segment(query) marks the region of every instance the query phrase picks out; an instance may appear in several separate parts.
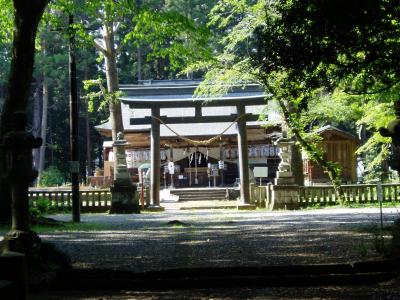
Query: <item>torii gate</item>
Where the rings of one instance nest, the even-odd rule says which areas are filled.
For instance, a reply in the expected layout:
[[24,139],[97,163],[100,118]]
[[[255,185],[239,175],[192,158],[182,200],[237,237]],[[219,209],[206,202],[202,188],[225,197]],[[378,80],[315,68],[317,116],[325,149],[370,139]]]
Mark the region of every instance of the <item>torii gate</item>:
[[[254,105],[261,105],[265,103],[265,94],[258,85],[249,85],[245,88],[239,87],[225,95],[220,97],[204,98],[193,98],[193,93],[197,85],[175,85],[166,86],[147,86],[125,87],[122,89],[129,95],[120,99],[124,104],[128,104],[131,109],[138,108],[142,108],[151,109],[151,116],[139,119],[135,118],[130,119],[130,125],[151,125],[151,140],[150,145],[151,157],[150,208],[156,209],[160,207],[160,169],[161,165],[160,156],[160,121],[165,124],[207,123],[228,122],[237,122],[238,134],[237,133],[240,183],[240,206],[246,207],[250,205],[249,181],[248,148],[246,125],[246,121],[258,121],[258,115],[246,114],[245,106]],[[218,106],[223,107],[232,106],[236,107],[237,113],[228,115],[219,116],[206,116],[202,115],[202,107],[216,107]],[[160,108],[189,108],[195,108],[195,116],[177,117],[160,116]]]

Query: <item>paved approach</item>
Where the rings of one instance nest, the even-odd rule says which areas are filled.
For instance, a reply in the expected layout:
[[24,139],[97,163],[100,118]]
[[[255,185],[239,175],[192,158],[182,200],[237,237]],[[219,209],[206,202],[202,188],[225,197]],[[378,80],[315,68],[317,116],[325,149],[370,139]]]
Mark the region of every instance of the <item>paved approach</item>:
[[[82,215],[82,222],[86,223],[85,228],[79,231],[42,233],[41,238],[54,244],[70,256],[74,267],[85,268],[104,268],[128,270],[140,272],[176,268],[219,266],[246,266],[324,263],[345,263],[379,258],[376,248],[377,237],[369,229],[380,224],[379,209],[369,208],[367,209],[326,209],[276,212],[258,211],[217,210],[187,211],[169,210],[159,213],[145,213],[137,215],[123,215],[89,214]],[[384,208],[384,224],[392,223],[399,215],[396,208]],[[70,220],[70,215],[56,215],[51,217],[61,220]]]

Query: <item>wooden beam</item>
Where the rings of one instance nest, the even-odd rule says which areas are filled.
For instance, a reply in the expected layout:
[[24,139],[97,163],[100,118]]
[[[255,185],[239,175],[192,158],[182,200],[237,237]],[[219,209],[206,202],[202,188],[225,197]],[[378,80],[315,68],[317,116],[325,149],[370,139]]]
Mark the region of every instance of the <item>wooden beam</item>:
[[154,107],[163,108],[169,108],[198,107],[196,106],[205,107],[232,106],[235,106],[240,104],[248,106],[255,105],[261,105],[265,104],[265,98],[262,94],[262,96],[257,96],[222,98],[212,101],[189,99],[171,99],[169,100],[165,99],[161,100],[157,99],[140,99],[120,98],[123,104],[127,104],[132,108],[150,108]]
[[[202,123],[214,123],[227,122],[231,122],[236,121],[237,117],[236,113],[231,115],[221,116],[204,116],[196,117],[198,116],[190,117],[173,117],[161,116],[160,118],[164,124],[179,124]],[[152,120],[153,118],[149,116],[144,118],[130,118],[130,125],[145,125],[152,124]],[[257,121],[259,116],[251,114],[247,114],[242,118],[246,121]]]

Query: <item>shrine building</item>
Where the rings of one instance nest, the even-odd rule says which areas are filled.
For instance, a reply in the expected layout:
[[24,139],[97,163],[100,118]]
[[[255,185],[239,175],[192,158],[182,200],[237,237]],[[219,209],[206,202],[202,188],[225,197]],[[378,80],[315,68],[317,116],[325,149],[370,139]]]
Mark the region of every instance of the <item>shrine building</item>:
[[[239,155],[237,118],[246,119],[246,128],[248,160],[248,164],[251,170],[255,166],[264,166],[269,168],[268,177],[265,181],[272,180],[275,176],[279,161],[278,150],[272,140],[280,132],[280,126],[266,128],[264,122],[258,120],[263,111],[265,94],[258,85],[248,85],[244,87],[236,87],[222,97],[216,97],[209,99],[199,99],[192,95],[200,81],[161,81],[144,81],[137,85],[123,85],[119,87],[125,96],[121,98],[125,138],[129,144],[126,150],[128,168],[134,182],[138,181],[139,174],[138,169],[141,165],[150,162],[151,154],[151,121],[160,122],[160,142],[159,151],[160,161],[161,183],[170,186],[172,178],[174,187],[190,187],[214,185],[231,185],[239,181],[239,174],[238,161]],[[112,141],[104,141],[104,177],[111,179],[113,160]],[[95,127],[104,137],[111,138],[111,126],[108,122]],[[158,120],[151,118],[152,112],[150,106],[154,104],[160,109]],[[174,162],[174,173],[171,177],[168,168],[168,162]],[[242,103],[245,110],[239,115],[237,111],[237,103]],[[161,122],[165,118],[169,122]]]
[[[153,195],[161,186],[186,187],[199,187],[240,184],[242,189],[252,178],[253,167],[268,167],[268,176],[262,182],[272,182],[275,177],[280,159],[278,155],[279,149],[272,142],[281,135],[280,117],[277,113],[263,116],[265,120],[275,120],[276,126],[265,126],[266,121],[259,121],[259,115],[264,114],[265,94],[259,85],[252,84],[232,88],[225,95],[208,98],[195,98],[194,93],[200,81],[190,80],[147,80],[135,85],[121,85],[120,89],[124,95],[121,99],[125,140],[129,143],[126,149],[128,169],[133,182],[139,182],[139,169],[146,164],[159,171],[152,175]],[[328,127],[321,132],[323,137],[330,139],[322,144],[327,151],[327,157],[339,162],[344,168],[344,180],[354,182],[356,165],[354,154],[357,142],[355,138],[333,127]],[[103,180],[96,185],[109,185],[113,174],[113,158],[110,121],[96,126],[96,130],[104,137],[110,140],[103,143],[104,173],[98,180]],[[324,173],[306,159],[304,172],[310,183],[315,182],[322,182],[326,179]],[[248,191],[244,190],[241,196],[245,198]]]

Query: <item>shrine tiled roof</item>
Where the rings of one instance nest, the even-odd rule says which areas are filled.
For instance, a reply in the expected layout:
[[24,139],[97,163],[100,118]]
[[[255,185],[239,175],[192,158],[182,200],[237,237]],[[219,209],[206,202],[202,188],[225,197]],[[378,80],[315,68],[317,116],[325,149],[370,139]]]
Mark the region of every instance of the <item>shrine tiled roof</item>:
[[[176,101],[186,101],[186,103],[193,102],[193,93],[198,83],[195,81],[185,81],[183,84],[178,81],[168,81],[164,82],[153,82],[147,85],[124,85],[120,87],[125,96],[121,98],[122,102],[123,125],[126,132],[139,132],[150,131],[150,125],[131,125],[130,118],[143,118],[151,115],[151,109],[139,105],[139,109],[130,104],[136,101],[147,101],[169,103]],[[231,122],[219,122],[217,123],[196,123],[174,124],[168,124],[173,130],[184,136],[210,136],[219,134],[227,128],[225,135],[237,135],[236,123],[228,128]],[[265,94],[258,85],[249,85],[245,89],[241,88],[234,89],[229,93],[217,99],[239,99],[258,99],[256,103],[264,103]],[[190,117],[195,115],[195,107],[169,107],[161,106],[160,111],[160,116],[177,117]],[[203,116],[219,116],[237,114],[235,105],[219,106],[210,106],[206,105],[201,107]],[[264,105],[255,105],[246,106],[246,113],[259,114],[263,113],[263,109]],[[160,132],[161,137],[172,137],[176,135],[164,125],[161,123]],[[95,127],[98,131],[102,132],[111,130],[110,122],[106,122]],[[248,121],[246,126],[260,126],[264,122],[256,121]]]

